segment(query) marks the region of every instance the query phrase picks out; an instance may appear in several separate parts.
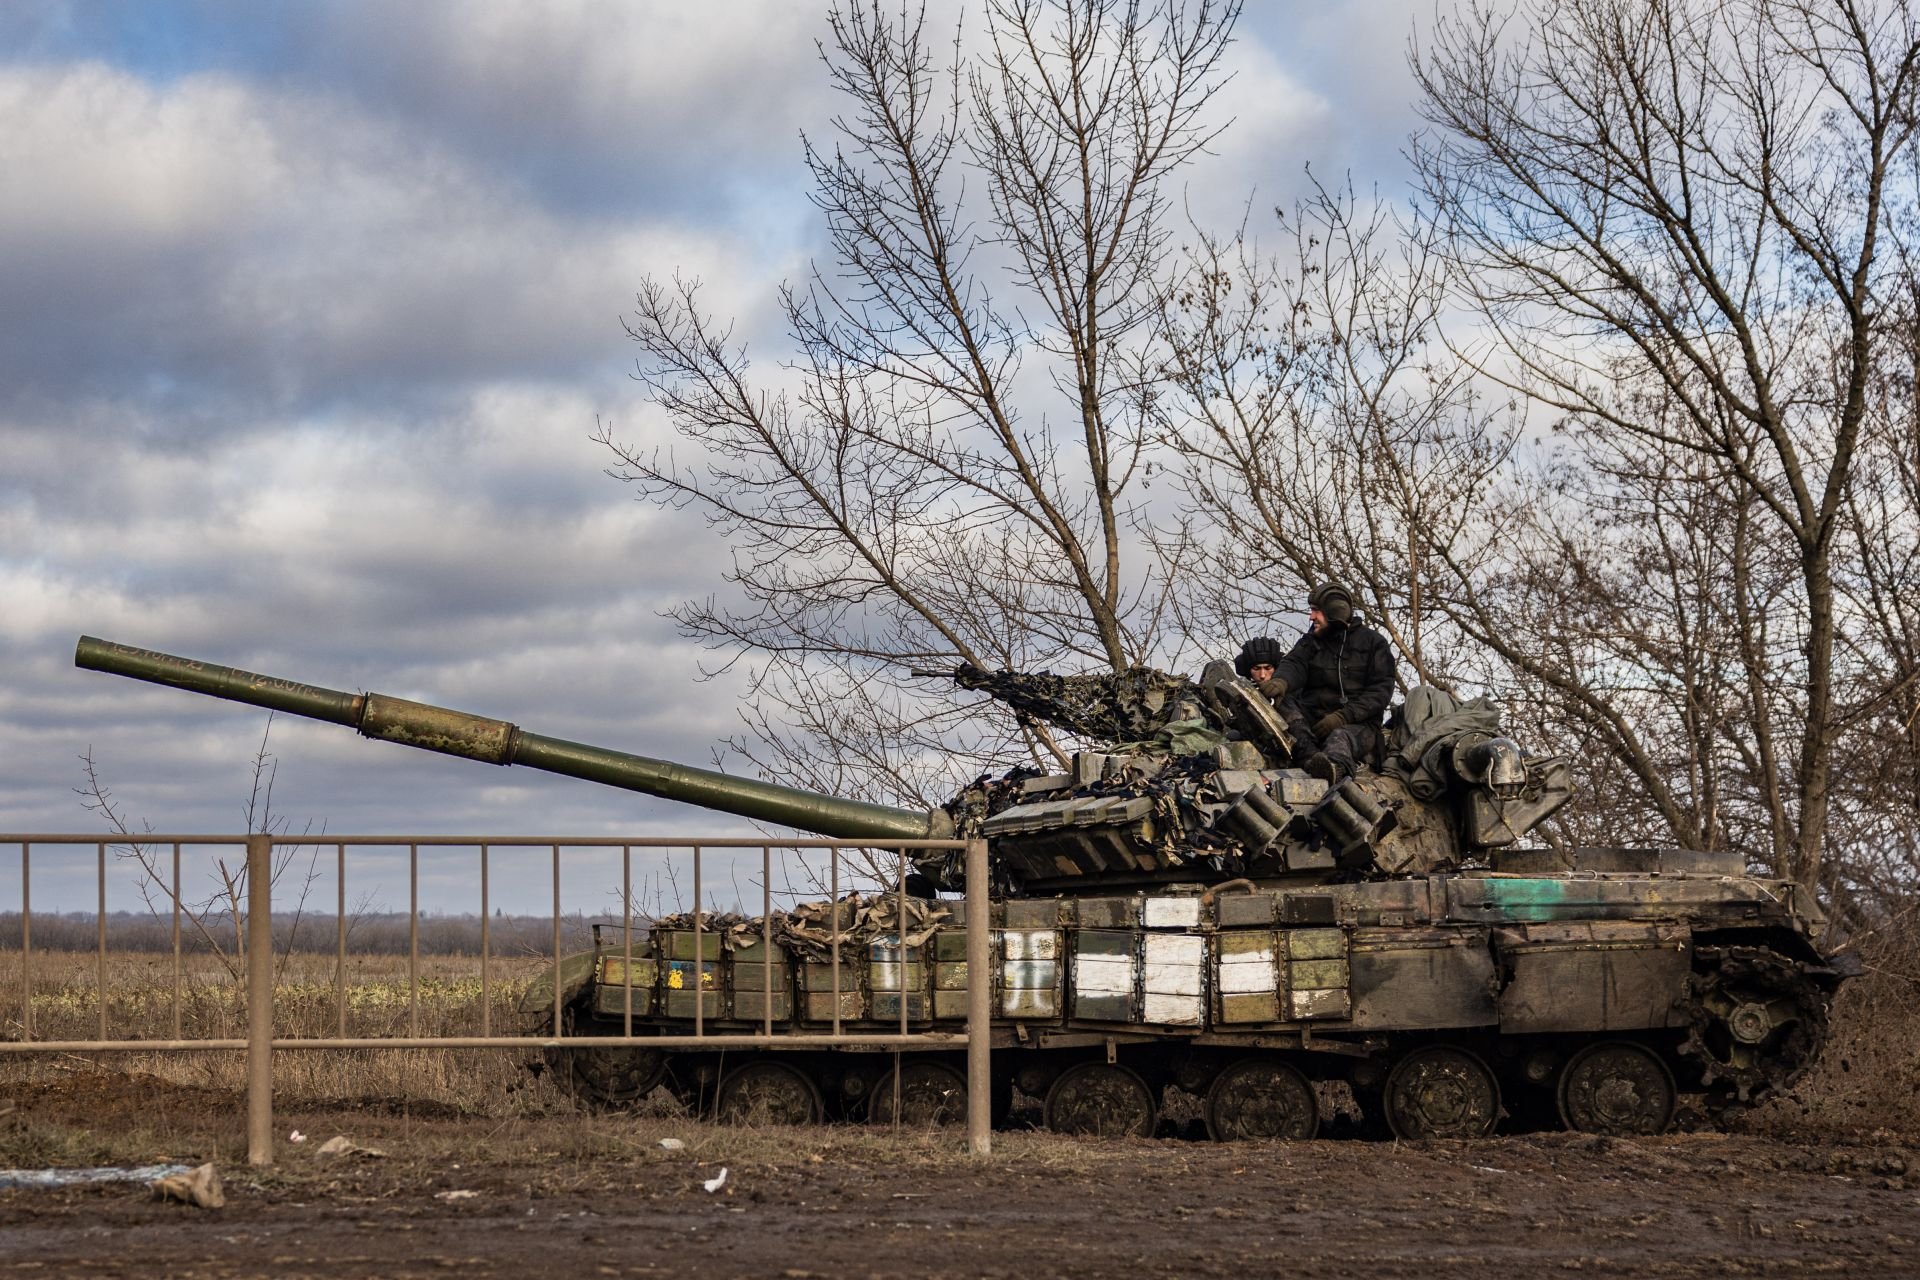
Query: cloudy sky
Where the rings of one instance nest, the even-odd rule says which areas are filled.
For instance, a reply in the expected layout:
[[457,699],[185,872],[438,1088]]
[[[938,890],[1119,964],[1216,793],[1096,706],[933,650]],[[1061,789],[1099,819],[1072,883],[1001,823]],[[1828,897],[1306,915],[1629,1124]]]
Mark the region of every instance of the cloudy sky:
[[[266,713],[73,668],[73,642],[84,633],[349,690],[374,689],[510,719],[542,733],[704,764],[735,721],[736,687],[698,680],[701,655],[660,616],[672,604],[719,589],[726,554],[696,517],[651,509],[601,471],[613,461],[588,440],[600,421],[630,440],[671,439],[636,387],[620,318],[645,274],[691,273],[758,351],[778,350],[773,287],[803,273],[823,241],[801,163],[799,132],[823,135],[835,106],[816,54],[825,5],[655,0],[311,0],[9,0],[0,7],[0,832],[97,832],[77,794],[86,753],[130,819],[170,833],[239,831]],[[1411,0],[1268,0],[1242,22],[1222,111],[1236,120],[1211,159],[1188,174],[1187,201],[1203,219],[1289,200],[1308,166],[1398,194],[1412,115],[1405,40],[1431,6]],[[742,828],[662,801],[365,742],[347,730],[280,718],[272,728],[277,813],[338,833],[656,834]],[[70,875],[51,854],[34,860],[35,905],[63,902]],[[18,902],[17,851],[0,845],[0,912]]]

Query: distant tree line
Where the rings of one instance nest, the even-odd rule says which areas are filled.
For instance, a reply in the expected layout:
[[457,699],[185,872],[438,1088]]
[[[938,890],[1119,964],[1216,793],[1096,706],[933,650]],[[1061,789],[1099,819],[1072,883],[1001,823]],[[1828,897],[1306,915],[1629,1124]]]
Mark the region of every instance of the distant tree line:
[[[410,954],[409,922],[405,913],[372,913],[347,918],[346,953],[356,956],[390,956]],[[503,957],[553,954],[554,926],[551,917],[496,915],[487,921],[490,954]],[[87,952],[98,946],[98,916],[91,912],[33,913],[30,940],[35,951]],[[106,914],[107,946],[113,952],[171,953],[173,947],[171,919],[144,912],[117,911]],[[276,914],[272,925],[276,954],[335,954],[338,941],[336,919],[329,914]],[[476,915],[422,915],[418,931],[419,954],[443,956],[480,955],[481,919]],[[562,954],[591,946],[593,918],[577,913],[559,921]],[[225,955],[202,932],[183,926],[180,939],[182,954],[200,956]],[[0,948],[18,950],[22,941],[22,918],[19,912],[0,913]],[[212,937],[244,936],[244,920],[239,930],[221,914],[207,917]],[[645,921],[635,919],[636,936],[644,936]],[[620,923],[615,921],[608,936],[617,937]]]

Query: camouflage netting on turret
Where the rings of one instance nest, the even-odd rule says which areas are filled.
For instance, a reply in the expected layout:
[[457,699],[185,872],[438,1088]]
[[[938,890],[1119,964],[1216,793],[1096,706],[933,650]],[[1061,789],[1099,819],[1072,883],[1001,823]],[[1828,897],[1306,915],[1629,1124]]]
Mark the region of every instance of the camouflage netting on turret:
[[1118,743],[1146,742],[1157,738],[1200,730],[1210,738],[1189,748],[1203,751],[1221,739],[1208,728],[1199,692],[1188,678],[1137,666],[1124,672],[1059,676],[1048,673],[987,672],[971,666],[961,666],[954,679],[963,688],[985,692],[1012,708],[1019,717],[1046,722],[1073,734]]
[[836,902],[822,901],[802,905],[775,918],[775,938],[780,945],[820,963],[831,959],[836,920],[843,954],[849,947],[861,947],[879,937],[897,938],[903,934],[907,946],[920,946],[934,933],[937,925],[950,917],[951,911],[934,900],[906,898],[905,927],[901,927],[900,900],[896,894],[883,894],[865,898],[855,890]]
[[[901,934],[900,900],[896,893],[866,895],[854,890],[836,901],[812,901],[772,915],[772,935],[776,945],[813,962],[830,961],[836,929],[843,955],[850,954],[879,938],[895,938]],[[723,949],[730,952],[759,945],[766,932],[766,917],[749,917],[736,913],[702,912],[698,923],[701,931],[717,936]],[[920,946],[951,913],[939,902],[908,897],[906,904],[904,937],[908,946]],[[694,912],[680,912],[658,918],[653,925],[658,932],[691,932],[695,926]]]

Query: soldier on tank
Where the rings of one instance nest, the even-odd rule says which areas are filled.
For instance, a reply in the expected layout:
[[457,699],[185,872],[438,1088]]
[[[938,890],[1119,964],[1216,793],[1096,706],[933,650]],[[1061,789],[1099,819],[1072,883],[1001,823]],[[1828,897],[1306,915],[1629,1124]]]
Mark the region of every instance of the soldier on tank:
[[1295,739],[1295,760],[1310,772],[1334,784],[1351,774],[1374,755],[1380,745],[1380,726],[1395,689],[1395,662],[1388,643],[1379,633],[1354,621],[1352,594],[1338,583],[1325,583],[1308,595],[1310,630],[1284,655],[1276,641],[1265,636],[1247,641],[1235,662],[1236,671],[1253,682],[1280,711]]

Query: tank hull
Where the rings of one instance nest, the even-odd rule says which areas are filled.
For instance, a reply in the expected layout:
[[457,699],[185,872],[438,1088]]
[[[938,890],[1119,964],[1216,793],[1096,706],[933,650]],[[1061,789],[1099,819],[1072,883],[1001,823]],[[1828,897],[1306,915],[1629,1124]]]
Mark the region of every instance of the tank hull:
[[[1647,870],[1454,874],[1421,879],[1181,893],[1015,899],[990,907],[993,1079],[1002,1106],[1017,1087],[1042,1101],[1047,1124],[1071,1133],[1153,1132],[1169,1085],[1200,1096],[1214,1137],[1305,1136],[1319,1128],[1317,1082],[1344,1081],[1372,1127],[1410,1138],[1481,1136],[1504,1124],[1557,1124],[1598,1133],[1659,1132],[1686,1100],[1709,1110],[1752,1102],[1789,1083],[1808,1067],[1825,1039],[1827,996],[1840,978],[1809,942],[1819,914],[1792,883],[1730,875],[1707,854],[1667,857],[1636,851]],[[720,933],[703,934],[704,958],[692,956],[690,931],[636,933],[631,967],[624,944],[603,948],[562,995],[575,1033],[690,1033],[696,999],[708,1034],[765,1033],[878,1032],[917,1030],[963,1029],[968,982],[964,904],[939,902],[949,915],[903,957],[891,936],[843,944],[840,969],[797,953],[730,950]],[[756,1061],[780,1064],[799,1120],[872,1114],[876,1096],[891,1119],[892,1053],[774,1051],[642,1053],[648,1074],[698,1105],[727,1109],[726,1075]],[[910,1084],[938,1099],[943,1054],[927,1050]],[[569,1068],[589,1099],[616,1104],[624,1099]],[[532,1009],[552,1009],[551,988],[529,994]],[[602,1075],[625,1051],[611,1048],[600,1052]]]

